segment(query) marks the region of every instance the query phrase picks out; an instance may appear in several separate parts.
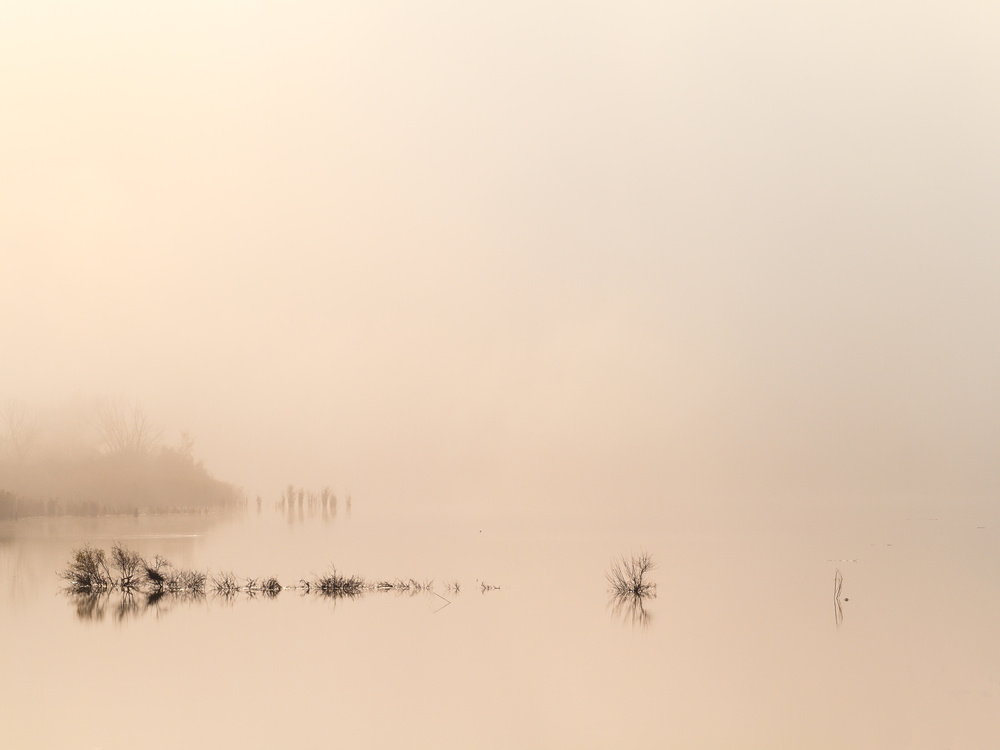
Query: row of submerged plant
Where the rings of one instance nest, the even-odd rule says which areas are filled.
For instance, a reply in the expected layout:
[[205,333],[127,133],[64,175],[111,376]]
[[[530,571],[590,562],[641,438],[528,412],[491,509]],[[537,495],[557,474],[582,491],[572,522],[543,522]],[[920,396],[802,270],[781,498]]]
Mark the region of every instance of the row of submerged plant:
[[[207,592],[227,598],[238,594],[274,596],[284,590],[290,589],[333,597],[351,597],[374,591],[390,591],[409,594],[434,593],[435,581],[397,578],[371,581],[357,575],[346,575],[333,568],[323,574],[285,586],[274,576],[259,578],[242,578],[231,572],[207,573],[174,567],[166,558],[159,555],[149,560],[130,548],[115,541],[108,554],[104,549],[86,545],[73,551],[70,562],[60,573],[69,593],[87,596],[115,591],[127,594],[204,596]],[[444,588],[448,593],[459,594],[462,585],[456,580],[444,582]],[[480,585],[483,592],[500,588],[486,583]]]
[[[400,578],[369,581],[360,576],[343,574],[335,569],[311,579],[301,579],[295,585],[283,586],[275,576],[263,578],[241,578],[230,572],[212,574],[176,568],[158,554],[150,562],[136,552],[116,542],[108,555],[103,549],[85,546],[74,551],[70,562],[60,575],[67,583],[66,590],[73,595],[80,619],[101,619],[110,605],[115,618],[121,620],[134,613],[153,610],[158,612],[171,603],[205,598],[207,592],[230,600],[237,595],[274,597],[287,588],[333,598],[354,598],[369,592],[393,592],[412,595],[430,593],[448,601],[434,590],[435,582]],[[649,577],[658,564],[644,551],[614,560],[606,574],[610,597],[609,606],[616,618],[639,627],[648,627],[653,617],[647,607],[648,601],[656,597],[656,585]],[[843,578],[838,568],[834,581],[834,601],[837,626],[842,623],[841,595]],[[443,583],[444,590],[451,594],[460,594],[461,584],[456,579]],[[499,586],[477,580],[481,592],[498,590]]]
[[[148,593],[180,593],[203,594],[207,591],[224,595],[236,594],[240,592],[274,594],[286,589],[297,589],[335,596],[353,596],[367,591],[434,592],[434,582],[399,578],[370,581],[360,576],[340,573],[335,568],[310,580],[302,579],[290,586],[282,585],[276,577],[242,579],[229,571],[211,575],[202,572],[177,568],[159,554],[150,561],[134,550],[115,541],[108,555],[104,549],[86,545],[75,550],[68,565],[60,574],[71,593],[97,593],[110,590],[137,591]],[[656,597],[656,585],[648,577],[657,564],[647,552],[614,561],[606,575],[610,591],[615,597],[642,599]],[[458,594],[461,589],[461,583],[453,579],[443,584],[446,591]],[[499,589],[497,585],[481,582],[480,588],[483,592]]]

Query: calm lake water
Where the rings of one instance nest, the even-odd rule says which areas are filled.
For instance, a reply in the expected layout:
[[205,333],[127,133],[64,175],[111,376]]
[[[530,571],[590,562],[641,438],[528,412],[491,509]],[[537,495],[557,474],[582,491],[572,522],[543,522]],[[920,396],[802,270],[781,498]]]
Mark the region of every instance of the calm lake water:
[[[1,745],[12,748],[246,747],[476,748],[984,748],[1000,746],[1000,550],[995,512],[907,512],[691,513],[640,521],[599,517],[550,519],[474,515],[379,514],[356,503],[352,515],[288,517],[270,509],[237,517],[181,516],[25,520],[0,527]],[[288,589],[277,596],[164,600],[120,616],[113,596],[103,611],[78,607],[56,575],[83,542],[108,549],[114,539],[183,567],[257,577],[273,575],[287,585],[330,569],[375,578],[435,579],[435,594],[380,593],[340,601]],[[612,557],[645,548],[656,560],[657,597],[647,601],[645,626],[611,605],[604,576]],[[832,590],[837,569],[843,577],[839,614]],[[454,579],[462,584],[457,595],[443,586]]]

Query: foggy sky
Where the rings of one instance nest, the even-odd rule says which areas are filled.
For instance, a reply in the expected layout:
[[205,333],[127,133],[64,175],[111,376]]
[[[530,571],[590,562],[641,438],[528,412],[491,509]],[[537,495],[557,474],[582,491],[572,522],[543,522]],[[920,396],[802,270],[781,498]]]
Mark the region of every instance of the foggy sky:
[[566,507],[593,497],[651,507],[688,493],[848,494],[869,499],[924,491],[946,497],[993,493],[1000,487],[1000,237],[1000,6],[979,2],[644,3],[90,2],[13,1],[0,8],[0,397],[46,407],[117,394],[139,401],[170,437],[188,429],[212,472],[269,498],[288,482],[335,488],[387,502],[537,503]]

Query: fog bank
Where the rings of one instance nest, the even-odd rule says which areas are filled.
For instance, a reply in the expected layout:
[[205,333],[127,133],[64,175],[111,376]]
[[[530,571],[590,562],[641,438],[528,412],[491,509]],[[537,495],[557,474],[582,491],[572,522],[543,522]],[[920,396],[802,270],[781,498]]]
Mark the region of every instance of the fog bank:
[[172,439],[186,429],[214,475],[273,497],[289,482],[347,491],[385,504],[439,501],[571,508],[612,502],[642,510],[687,497],[841,497],[870,502],[914,496],[991,498],[1000,486],[1000,214],[998,9],[971,2],[907,7],[886,0],[784,7],[728,2],[580,4],[346,3],[179,2],[157,7],[103,0],[89,3],[14,2],[0,9],[0,163],[0,396],[43,411],[119,394],[139,401]]

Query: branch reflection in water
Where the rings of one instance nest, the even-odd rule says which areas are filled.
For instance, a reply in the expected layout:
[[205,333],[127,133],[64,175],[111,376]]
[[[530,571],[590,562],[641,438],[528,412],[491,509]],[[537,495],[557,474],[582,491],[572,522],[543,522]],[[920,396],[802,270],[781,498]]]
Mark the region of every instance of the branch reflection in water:
[[140,616],[153,615],[159,617],[173,609],[176,604],[202,601],[206,598],[204,593],[171,593],[164,591],[147,593],[128,590],[107,590],[103,591],[83,592],[66,591],[67,596],[76,609],[76,617],[82,621],[102,622],[110,613],[110,618],[117,623],[122,623]]
[[647,628],[652,623],[652,613],[646,609],[646,598],[655,598],[655,593],[640,595],[626,593],[613,595],[609,603],[612,612],[615,618],[634,627]]

